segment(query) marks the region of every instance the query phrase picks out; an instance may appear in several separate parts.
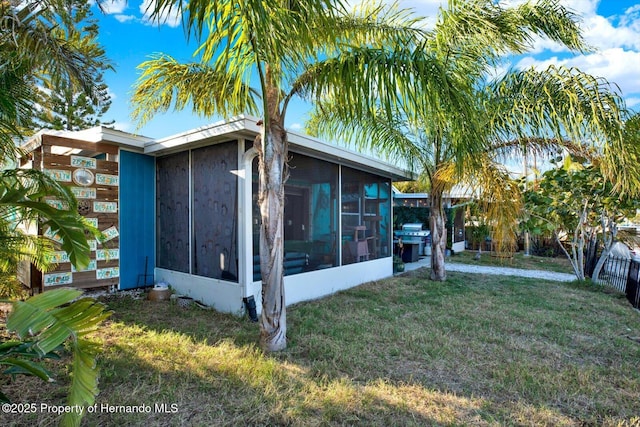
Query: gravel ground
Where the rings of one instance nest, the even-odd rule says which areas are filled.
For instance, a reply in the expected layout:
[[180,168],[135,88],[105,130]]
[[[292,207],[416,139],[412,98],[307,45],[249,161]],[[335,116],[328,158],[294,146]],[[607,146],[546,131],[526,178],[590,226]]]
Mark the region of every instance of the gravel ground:
[[[483,266],[455,263],[445,263],[446,271],[466,272],[470,273],[513,276],[533,278],[538,278],[548,280],[564,282],[571,282],[576,280],[576,276],[572,274],[545,271],[541,270],[531,270],[505,267]],[[424,258],[416,262],[405,264],[405,271],[413,270],[424,267],[430,267],[430,258]]]

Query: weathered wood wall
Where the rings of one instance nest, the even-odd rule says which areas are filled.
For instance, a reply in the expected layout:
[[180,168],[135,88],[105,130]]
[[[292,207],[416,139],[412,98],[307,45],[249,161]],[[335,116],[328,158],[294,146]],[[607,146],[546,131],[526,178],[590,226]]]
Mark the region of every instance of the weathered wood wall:
[[[41,145],[32,148],[33,168],[44,171],[55,179],[71,187],[78,200],[78,209],[80,214],[89,219],[102,231],[108,235],[108,241],[102,244],[90,239],[91,253],[91,262],[88,268],[82,271],[75,271],[64,252],[59,249],[54,256],[59,262],[54,270],[40,276],[31,274],[31,287],[44,290],[61,286],[71,286],[81,288],[92,288],[119,285],[119,179],[118,156],[119,150],[118,146],[102,143],[94,143],[51,135],[42,135]],[[74,171],[83,168],[88,170],[94,174],[94,183],[85,187],[74,183],[72,177]],[[39,229],[39,233],[56,241],[57,237],[52,235],[49,229]],[[57,201],[50,198],[48,202],[54,207]]]

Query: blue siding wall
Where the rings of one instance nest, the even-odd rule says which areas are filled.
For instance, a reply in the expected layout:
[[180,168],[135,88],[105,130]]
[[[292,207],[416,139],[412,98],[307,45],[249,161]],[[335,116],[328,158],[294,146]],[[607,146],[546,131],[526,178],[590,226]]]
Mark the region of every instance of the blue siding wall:
[[147,274],[152,275],[147,278],[147,284],[153,284],[153,272],[155,265],[155,247],[154,243],[155,229],[155,158],[141,154],[120,150],[120,289],[129,289],[144,285],[144,279],[145,257],[148,257]]

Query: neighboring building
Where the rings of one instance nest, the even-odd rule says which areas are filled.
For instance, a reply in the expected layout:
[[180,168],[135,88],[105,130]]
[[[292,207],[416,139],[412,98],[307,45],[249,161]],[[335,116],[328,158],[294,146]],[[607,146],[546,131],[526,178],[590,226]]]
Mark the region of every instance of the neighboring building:
[[[261,289],[258,247],[259,215],[257,208],[257,153],[252,144],[260,129],[255,118],[240,117],[158,140],[154,140],[102,127],[76,132],[41,132],[24,146],[32,157],[22,165],[43,170],[73,186],[82,208],[81,213],[113,236],[104,246],[96,245],[89,271],[74,272],[62,253],[57,271],[42,275],[31,270],[31,277],[23,280],[33,287],[42,289],[63,284],[84,287],[112,285],[120,289],[129,289],[164,281],[179,292],[224,312],[242,313],[244,299],[253,296],[260,308]],[[392,272],[392,180],[410,180],[407,172],[384,162],[289,131],[289,178],[285,186],[284,242],[285,250],[285,292],[287,304],[321,297],[365,282],[390,276]],[[77,176],[92,177],[78,182]]]

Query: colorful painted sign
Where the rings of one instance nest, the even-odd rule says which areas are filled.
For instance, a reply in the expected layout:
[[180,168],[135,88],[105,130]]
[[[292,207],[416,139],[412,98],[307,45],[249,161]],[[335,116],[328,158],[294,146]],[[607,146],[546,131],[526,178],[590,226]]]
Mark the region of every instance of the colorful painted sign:
[[80,156],[71,156],[71,166],[76,167],[81,167],[93,169],[96,169],[97,165],[97,162],[95,158],[84,157]]
[[110,260],[119,259],[119,249],[115,248],[117,249],[104,249],[96,250],[96,259],[100,261],[106,261]]
[[48,258],[49,262],[56,263],[56,264],[70,262],[69,256],[68,255],[66,251],[56,251],[49,255]]
[[54,234],[51,229],[50,227],[44,232],[44,236],[58,243],[62,243],[62,239],[60,235],[57,233]]
[[96,251],[97,249],[97,241],[95,240],[89,240],[87,241],[89,245],[91,251]]
[[105,242],[113,239],[119,236],[119,232],[115,226],[112,226],[102,231],[105,237]]
[[79,199],[95,199],[96,197],[96,189],[94,188],[75,187],[71,187],[71,190],[75,197]]
[[90,261],[87,267],[83,269],[76,269],[72,264],[72,272],[76,272],[95,271],[97,268],[97,264],[96,260],[90,260]]
[[53,207],[60,210],[66,210],[69,208],[68,207],[67,203],[56,199],[47,199],[46,202],[49,206]]
[[105,268],[96,270],[96,277],[98,280],[114,278],[119,277],[119,268],[117,267],[113,267],[111,268]]
[[89,218],[85,217],[84,219],[94,227],[97,228],[98,226],[98,218]]
[[64,182],[71,182],[72,180],[72,176],[71,171],[65,170],[56,170],[54,169],[50,170],[46,169],[45,168],[44,173],[51,178],[57,181]]
[[119,177],[116,175],[112,175],[97,173],[96,176],[96,183],[101,185],[118,186],[119,184]]
[[60,273],[44,274],[44,287],[49,286],[66,285],[72,283],[72,272],[63,272],[65,273]]
[[96,213],[116,213],[118,210],[117,202],[93,202],[93,211]]

